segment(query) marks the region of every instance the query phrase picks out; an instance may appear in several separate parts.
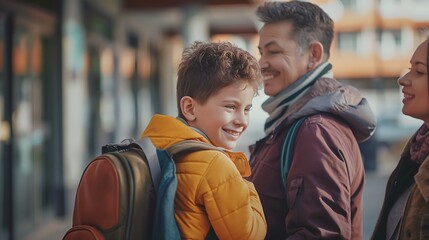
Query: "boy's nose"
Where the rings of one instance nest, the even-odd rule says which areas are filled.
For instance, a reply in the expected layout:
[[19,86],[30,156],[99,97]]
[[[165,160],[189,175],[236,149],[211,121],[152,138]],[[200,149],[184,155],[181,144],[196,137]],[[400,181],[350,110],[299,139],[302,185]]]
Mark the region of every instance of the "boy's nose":
[[235,119],[234,123],[238,125],[242,125],[241,126],[247,127],[248,123],[248,118],[246,114],[244,113],[238,113]]

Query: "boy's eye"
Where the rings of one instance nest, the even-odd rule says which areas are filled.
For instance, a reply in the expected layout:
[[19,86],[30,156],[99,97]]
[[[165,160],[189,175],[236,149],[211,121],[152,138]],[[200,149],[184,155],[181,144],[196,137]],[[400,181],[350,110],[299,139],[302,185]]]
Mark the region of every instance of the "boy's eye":
[[246,109],[245,107],[245,112],[250,112],[251,108],[252,107],[247,107]]

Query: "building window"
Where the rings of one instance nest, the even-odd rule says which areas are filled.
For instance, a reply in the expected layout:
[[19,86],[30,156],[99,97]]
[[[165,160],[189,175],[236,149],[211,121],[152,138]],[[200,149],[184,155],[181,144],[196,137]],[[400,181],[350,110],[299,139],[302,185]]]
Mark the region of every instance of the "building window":
[[343,5],[346,10],[356,10],[357,8],[357,0],[341,0],[341,1]]
[[420,27],[422,28],[417,28],[415,35],[416,35],[417,42],[420,43],[424,41],[429,38],[429,27]]
[[359,33],[357,32],[339,32],[337,36],[337,48],[339,51],[346,52],[357,52],[358,37]]
[[394,57],[396,53],[401,52],[403,39],[402,38],[402,33],[401,29],[397,29],[393,30],[386,30],[382,31],[381,36],[380,46],[381,52],[381,56],[384,58],[389,58]]
[[390,31],[390,33],[392,36],[395,46],[400,48],[402,44],[402,37],[401,30],[392,30],[394,31]]

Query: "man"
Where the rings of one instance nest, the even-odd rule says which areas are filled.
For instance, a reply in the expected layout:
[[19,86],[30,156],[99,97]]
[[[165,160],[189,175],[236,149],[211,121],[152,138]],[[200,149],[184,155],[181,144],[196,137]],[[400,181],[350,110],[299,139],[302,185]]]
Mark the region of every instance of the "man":
[[[252,174],[249,179],[253,182],[260,196],[268,226],[267,239],[362,239],[362,197],[364,182],[364,172],[362,159],[357,142],[367,140],[372,134],[376,125],[376,120],[367,102],[356,89],[350,86],[344,86],[334,79],[331,70],[332,66],[329,62],[330,47],[333,37],[333,20],[319,7],[309,2],[291,1],[289,2],[267,2],[257,10],[257,14],[264,24],[259,33],[260,62],[264,81],[264,92],[271,97],[263,103],[262,107],[269,115],[265,125],[266,136],[250,147]],[[280,157],[285,137],[292,123],[304,117],[304,121],[299,128],[294,144],[292,162],[283,184],[280,168]]]

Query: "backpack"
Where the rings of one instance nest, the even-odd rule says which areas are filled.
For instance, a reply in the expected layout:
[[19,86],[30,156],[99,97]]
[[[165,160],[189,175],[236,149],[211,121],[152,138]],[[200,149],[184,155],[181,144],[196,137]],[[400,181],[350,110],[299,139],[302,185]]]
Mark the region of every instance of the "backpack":
[[180,233],[176,224],[174,214],[174,201],[177,185],[173,156],[194,151],[207,150],[221,150],[214,146],[197,141],[189,140],[179,142],[167,149],[156,149],[148,137],[137,141],[129,140],[120,144],[110,144],[102,147],[102,154],[94,158],[87,166],[83,173],[78,186],[75,199],[72,228],[67,231],[62,240],[108,240],[119,239],[123,240],[144,239],[180,239]]
[[293,148],[294,150],[296,136],[301,125],[305,119],[305,117],[302,117],[291,124],[290,128],[289,128],[282,146],[281,156],[280,163],[281,164],[280,168],[282,180],[282,183],[285,190],[287,190],[286,181],[288,173],[289,170],[292,163],[293,157]]

